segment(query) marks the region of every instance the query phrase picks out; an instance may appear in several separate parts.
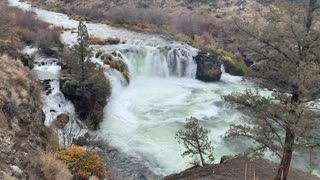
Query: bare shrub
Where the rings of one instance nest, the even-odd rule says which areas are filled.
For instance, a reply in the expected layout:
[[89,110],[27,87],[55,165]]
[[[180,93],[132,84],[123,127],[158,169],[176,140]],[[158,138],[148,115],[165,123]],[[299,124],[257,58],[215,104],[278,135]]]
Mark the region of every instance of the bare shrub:
[[55,28],[51,29],[40,29],[37,34],[37,41],[38,45],[41,49],[45,49],[53,47],[62,45],[61,41],[60,40],[60,30]]
[[74,14],[85,17],[89,18],[90,20],[94,20],[103,19],[104,17],[104,15],[102,11],[97,7],[72,7],[68,12],[68,14]]
[[198,34],[202,34],[204,32],[210,32],[213,26],[214,21],[213,18],[204,17],[204,16],[196,14],[190,13],[188,14],[186,14],[180,15],[173,19],[173,20],[171,23],[171,25],[174,31],[178,32],[191,36]]
[[160,9],[156,8],[151,8],[153,9],[146,9],[143,14],[144,14],[143,19],[146,23],[158,25],[162,25],[166,24],[169,18],[168,17],[164,11]]
[[127,7],[120,8],[116,8],[111,10],[108,16],[108,19],[112,22],[116,24],[130,24],[132,25],[136,23],[139,16],[140,16],[138,11],[136,11],[136,8],[131,7],[127,6]]
[[45,179],[50,180],[70,180],[72,179],[72,175],[68,169],[68,167],[66,163],[61,160],[57,159],[57,158],[56,154],[52,153],[47,153],[40,156],[39,162],[38,162],[45,177]]
[[49,28],[49,24],[42,21],[36,18],[33,12],[22,11],[21,9],[13,7],[8,7],[5,2],[1,1],[0,8],[0,40],[10,41],[12,47],[15,46],[15,48],[22,48],[21,44],[24,42],[28,44],[29,43],[36,43],[42,48],[49,48],[54,46],[61,45],[60,38],[60,32],[57,28],[51,29]]
[[112,23],[117,24],[130,24],[128,25],[144,24],[142,23],[149,24],[161,25],[165,24],[168,20],[168,17],[164,11],[160,9],[156,8],[148,9],[132,7],[127,6],[127,7],[120,8],[116,8],[111,10],[108,16],[108,18]]
[[23,41],[27,43],[35,42],[37,38],[37,36],[36,32],[32,31],[28,29],[20,28],[18,28],[17,30],[16,28],[17,34],[21,39]]
[[23,29],[27,29],[31,31],[36,31],[39,29],[44,29],[48,27],[48,24],[36,18],[34,13],[32,12],[25,12],[18,9],[16,9],[15,12],[16,16],[15,17],[16,26]]

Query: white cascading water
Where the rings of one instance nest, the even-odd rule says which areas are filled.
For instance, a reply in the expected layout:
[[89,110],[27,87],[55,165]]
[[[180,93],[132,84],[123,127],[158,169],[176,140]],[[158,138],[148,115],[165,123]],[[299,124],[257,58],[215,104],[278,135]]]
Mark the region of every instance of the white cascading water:
[[53,58],[49,58],[45,56],[38,54],[38,47],[33,47],[27,46],[23,51],[24,54],[35,56],[34,65],[32,72],[36,77],[39,82],[44,85],[44,92],[41,94],[43,106],[43,111],[46,116],[45,119],[45,125],[50,126],[55,119],[56,119],[58,115],[65,114],[69,116],[69,122],[63,130],[57,130],[58,135],[59,139],[59,143],[65,145],[70,145],[72,141],[72,138],[75,138],[83,134],[88,130],[81,128],[79,128],[84,126],[82,122],[76,117],[75,110],[73,105],[70,101],[66,99],[60,90],[59,83],[59,76],[61,68],[57,63],[59,59]]
[[225,74],[222,77],[222,82],[212,83],[205,83],[195,79],[196,66],[192,58],[196,52],[191,48],[187,49],[183,46],[160,52],[161,48],[152,47],[136,48],[122,50],[130,71],[131,81],[129,86],[122,86],[118,84],[120,80],[112,81],[113,87],[122,87],[113,89],[113,94],[106,107],[104,120],[101,126],[101,133],[103,137],[109,135],[111,145],[134,157],[144,160],[148,167],[157,174],[164,175],[180,171],[188,167],[190,159],[180,157],[184,147],[178,145],[175,136],[175,132],[182,128],[186,118],[194,116],[202,120],[201,123],[211,130],[210,137],[215,147],[215,153],[218,160],[223,155],[241,152],[241,148],[227,144],[223,141],[223,137],[230,123],[239,121],[241,114],[234,110],[225,107],[221,96],[230,93],[235,90],[244,90],[245,86],[240,77],[236,77]]
[[[190,166],[190,159],[181,157],[184,147],[179,145],[174,137],[176,132],[182,128],[186,118],[193,116],[199,118],[202,125],[210,130],[210,139],[215,148],[214,153],[217,162],[224,155],[230,155],[240,153],[247,148],[247,144],[242,142],[225,140],[224,135],[231,123],[241,122],[242,114],[235,109],[231,109],[223,100],[223,96],[235,91],[241,91],[254,86],[249,82],[242,82],[242,78],[223,73],[220,82],[212,83],[205,83],[195,79],[196,65],[192,57],[196,55],[196,49],[178,42],[168,40],[158,35],[138,33],[119,28],[114,28],[103,24],[93,23],[86,23],[90,34],[102,38],[116,36],[128,43],[111,46],[94,46],[95,50],[101,49],[110,52],[117,50],[121,51],[124,56],[124,60],[130,70],[130,85],[127,84],[121,73],[104,65],[106,69],[105,74],[109,79],[112,85],[112,95],[105,110],[104,117],[99,133],[101,138],[106,138],[110,145],[132,158],[123,160],[121,164],[116,167],[129,174],[133,172],[127,170],[131,165],[124,166],[126,162],[137,161],[144,166],[134,165],[141,169],[149,168],[154,174],[165,175],[181,171]],[[35,11],[39,18],[54,25],[69,28],[77,28],[78,22],[70,19],[66,15],[39,9],[18,0],[9,0],[10,4],[25,10]],[[52,113],[47,107],[54,107],[60,112],[74,112],[73,106],[66,104],[58,106],[60,99],[64,100],[63,96],[57,96],[60,90],[56,88],[52,94],[44,97],[44,102],[51,103],[43,108],[49,123],[58,113]],[[65,44],[71,45],[76,42],[76,34],[66,30],[61,37]],[[51,72],[55,65],[48,67],[38,67],[42,70]],[[306,166],[306,162],[296,160],[300,166]],[[92,58],[92,60],[102,65],[101,59]],[[58,87],[55,81],[51,81],[53,87]],[[133,176],[131,179],[140,179]]]

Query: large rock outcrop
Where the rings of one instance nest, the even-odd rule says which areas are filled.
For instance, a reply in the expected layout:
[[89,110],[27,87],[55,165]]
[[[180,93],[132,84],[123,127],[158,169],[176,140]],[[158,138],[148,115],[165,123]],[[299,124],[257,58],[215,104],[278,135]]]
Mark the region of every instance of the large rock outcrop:
[[221,62],[222,60],[225,70],[225,72],[231,74],[229,75],[238,76],[244,76],[244,72],[246,68],[246,65],[243,63],[236,60],[232,60],[232,58],[228,57],[221,57]]
[[60,87],[61,91],[67,99],[71,100],[75,107],[75,109],[81,120],[85,122],[89,129],[95,130],[99,127],[99,123],[102,121],[103,113],[103,109],[107,102],[107,98],[109,97],[111,93],[110,84],[108,80],[104,76],[103,70],[98,70],[92,75],[87,79],[85,81],[81,81],[74,76],[74,75],[63,72],[63,76],[60,79]]
[[122,75],[127,82],[128,85],[130,83],[130,79],[129,70],[127,65],[124,60],[123,54],[119,51],[115,51],[110,54],[105,53],[101,55],[100,59],[106,64],[110,66],[111,68],[115,69],[120,72],[121,72]]
[[221,64],[218,60],[216,56],[212,54],[208,54],[200,53],[194,58],[197,64],[197,67],[196,78],[203,81],[208,82],[219,81],[221,77],[222,72],[221,69]]

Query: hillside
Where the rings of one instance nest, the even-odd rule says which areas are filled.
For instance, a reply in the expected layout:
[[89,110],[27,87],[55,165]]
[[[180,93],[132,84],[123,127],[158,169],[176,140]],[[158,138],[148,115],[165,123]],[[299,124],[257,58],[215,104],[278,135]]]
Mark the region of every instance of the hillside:
[[51,131],[44,126],[44,115],[41,108],[42,105],[40,99],[40,89],[39,84],[35,83],[28,68],[24,67],[18,60],[14,60],[4,54],[0,58],[0,141],[0,179],[7,177],[14,176],[20,178],[28,177],[37,179],[39,168],[33,165],[32,157],[35,155],[45,151],[47,147],[53,145],[50,136]]
[[215,1],[195,0],[103,0],[93,0],[89,2],[84,0],[67,0],[61,1],[49,0],[43,1],[33,0],[33,2],[37,2],[52,7],[61,8],[65,10],[63,11],[73,10],[77,12],[84,13],[89,10],[95,9],[96,11],[88,15],[92,15],[95,13],[100,13],[104,14],[116,8],[134,7],[138,8],[142,8],[161,9],[168,13],[175,15],[181,14],[186,14],[190,12],[202,14],[207,16],[211,15],[215,15],[219,17],[236,15],[237,14],[241,14],[241,11],[246,12],[243,14],[250,14],[254,9],[261,8],[264,3],[260,3],[259,1],[249,0],[250,1],[240,0]]

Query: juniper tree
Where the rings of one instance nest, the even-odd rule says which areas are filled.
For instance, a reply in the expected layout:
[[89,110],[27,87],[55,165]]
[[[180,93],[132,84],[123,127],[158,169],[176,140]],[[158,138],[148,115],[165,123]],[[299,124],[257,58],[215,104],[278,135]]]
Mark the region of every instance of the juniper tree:
[[201,157],[200,158],[201,164],[203,166],[207,164],[207,162],[211,162],[215,159],[212,153],[213,152],[213,148],[210,143],[208,139],[208,136],[209,130],[204,128],[200,126],[199,121],[199,120],[194,117],[191,117],[186,119],[186,123],[184,126],[184,130],[181,130],[176,133],[176,140],[177,138],[180,145],[180,143],[184,144],[185,148],[187,149],[182,155],[182,156],[186,156],[188,155],[194,158],[194,160],[193,164],[199,164],[199,162],[197,156]]
[[238,21],[235,23],[242,37],[240,41],[246,51],[252,53],[257,60],[255,71],[248,74],[250,76],[264,80],[261,84],[273,93],[269,96],[263,95],[257,90],[248,90],[243,93],[234,93],[225,97],[226,100],[239,105],[245,107],[245,111],[250,118],[245,118],[246,122],[242,124],[233,124],[225,136],[230,138],[239,137],[247,137],[258,143],[254,150],[261,153],[270,150],[274,153],[281,159],[275,179],[276,180],[286,180],[288,175],[292,157],[294,151],[303,150],[310,148],[314,149],[320,145],[320,124],[318,110],[316,100],[320,98],[320,34],[315,25],[314,16],[318,6],[314,6],[317,2],[311,0],[310,4],[312,7],[306,9],[302,6],[296,4],[292,4],[275,9],[271,9],[267,15],[263,15],[263,21],[251,23]]
[[[90,62],[90,58],[94,55],[93,54],[91,47],[90,49],[89,36],[86,25],[81,21],[80,20],[78,27],[77,44],[74,45],[72,49],[74,53],[76,56],[78,63],[80,67],[80,76],[81,82],[85,81],[89,76],[90,72],[92,72],[87,69],[93,68],[93,63]],[[79,69],[75,70],[78,71],[78,70]]]
[[89,37],[88,33],[87,28],[83,22],[80,22],[78,28],[78,35],[77,42],[70,51],[67,48],[64,52],[63,57],[64,61],[65,59],[66,67],[63,72],[67,78],[63,78],[60,84],[61,86],[61,90],[67,98],[70,98],[74,105],[79,118],[84,121],[88,128],[92,130],[96,130],[99,126],[99,124],[102,120],[103,114],[103,109],[106,104],[106,99],[110,96],[111,92],[111,87],[108,79],[105,77],[103,68],[97,64],[91,61],[92,53],[92,48],[90,48]]

